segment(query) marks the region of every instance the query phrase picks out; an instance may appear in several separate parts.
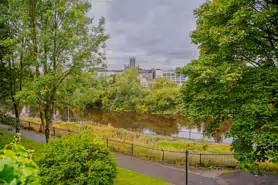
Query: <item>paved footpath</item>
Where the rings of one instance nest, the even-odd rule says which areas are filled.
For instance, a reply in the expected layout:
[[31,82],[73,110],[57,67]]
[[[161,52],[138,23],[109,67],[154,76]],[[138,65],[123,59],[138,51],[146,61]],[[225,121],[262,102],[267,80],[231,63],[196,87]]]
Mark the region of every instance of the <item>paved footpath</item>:
[[[120,167],[123,168],[142,174],[156,178],[164,180],[171,183],[175,185],[185,185],[185,172],[182,170],[177,168],[173,168],[159,164],[146,161],[137,159],[130,156],[125,155],[117,153],[114,153],[115,157]],[[189,173],[189,185],[217,185],[217,183],[211,178],[209,178]],[[22,137],[31,140],[41,143],[45,144],[45,139],[43,134],[32,131],[22,129],[21,131]],[[7,126],[3,125],[2,125],[0,125],[0,130],[5,130],[6,132]],[[13,131],[8,131],[11,133],[16,133]]]
[[[189,185],[278,185],[278,176],[269,175],[265,174],[265,175],[261,177],[252,175],[247,173],[240,172],[236,172],[221,176],[220,176],[223,171],[215,171],[195,169],[190,169],[189,174]],[[138,159],[130,156],[117,153],[113,153],[120,167],[149,176],[167,181],[168,182],[175,185],[185,185],[185,173],[183,169],[174,167],[169,165],[163,165],[159,163],[152,162]],[[21,131],[22,137],[41,143],[45,144],[45,139],[44,134],[22,129]],[[0,130],[6,131],[8,127],[0,124]],[[11,133],[16,133],[13,131],[8,131]],[[202,175],[196,175],[200,173]]]

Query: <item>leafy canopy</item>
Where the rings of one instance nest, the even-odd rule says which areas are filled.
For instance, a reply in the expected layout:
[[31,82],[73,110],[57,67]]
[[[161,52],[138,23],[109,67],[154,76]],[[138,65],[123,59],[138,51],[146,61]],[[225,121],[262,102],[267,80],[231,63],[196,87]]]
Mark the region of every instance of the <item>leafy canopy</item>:
[[270,161],[268,162],[278,163],[278,133],[273,131],[278,129],[278,51],[278,5],[277,1],[259,0],[216,0],[207,2],[194,11],[197,18],[197,28],[191,35],[193,43],[199,45],[200,51],[200,57],[182,69],[181,72],[190,79],[184,84],[181,90],[183,94],[183,101],[188,116],[195,121],[207,119],[213,120],[208,129],[213,134],[226,121],[232,120],[232,125],[230,129],[229,136],[233,137],[232,149],[237,155],[243,169],[251,169],[253,172],[258,170],[258,162]]
[[182,114],[182,107],[179,102],[180,96],[179,90],[176,83],[165,78],[157,78],[151,83],[149,87],[143,87],[141,83],[141,78],[138,69],[132,68],[122,74],[116,75],[111,79],[110,77],[105,79],[101,78],[97,80],[99,84],[96,88],[98,88],[101,92],[100,98],[102,102],[103,109],[111,111],[135,111],[141,113],[166,114]]

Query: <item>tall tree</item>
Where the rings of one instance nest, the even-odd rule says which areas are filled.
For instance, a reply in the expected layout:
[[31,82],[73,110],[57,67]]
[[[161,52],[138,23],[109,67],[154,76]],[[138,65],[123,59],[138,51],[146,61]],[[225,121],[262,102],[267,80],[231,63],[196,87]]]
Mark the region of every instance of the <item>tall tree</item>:
[[[8,78],[5,72],[6,68],[3,64],[4,64],[3,59],[4,61],[4,58],[7,53],[7,47],[0,45],[0,59],[1,63],[0,68],[0,85],[1,89],[0,96],[0,103],[1,103],[8,97],[9,93],[7,90],[9,85],[8,84]],[[5,20],[4,22],[5,17],[5,13],[4,8],[1,8],[0,13],[0,39],[1,41],[5,39],[7,36],[8,31],[6,27]],[[0,6],[6,8],[7,4],[8,3],[4,1],[0,1]]]
[[[87,0],[53,1],[49,1],[29,0],[27,4],[29,18],[27,23],[31,33],[30,42],[31,47],[30,52],[33,59],[33,66],[35,79],[29,83],[19,97],[25,96],[28,103],[35,103],[39,105],[40,114],[47,143],[49,139],[50,127],[52,123],[55,105],[57,102],[57,94],[64,84],[82,73],[87,71],[94,66],[100,64],[105,57],[105,53],[103,49],[105,48],[105,42],[108,37],[104,32],[104,25],[105,21],[102,17],[97,24],[91,24],[93,19],[87,16],[92,5]],[[78,87],[75,83],[71,83],[72,88]]]
[[259,170],[258,166],[259,162],[270,161],[268,162],[278,163],[278,133],[273,131],[278,128],[278,59],[278,5],[277,1],[265,0],[216,0],[212,1],[208,1],[195,11],[195,15],[197,18],[197,28],[191,35],[193,42],[200,47],[200,57],[180,71],[189,78],[188,82],[182,87],[183,99],[187,113],[193,120],[214,119],[207,130],[214,134],[216,130],[221,124],[225,124],[225,120],[232,120],[232,124],[229,135],[234,138],[232,148],[241,163],[241,167],[253,170]]
[[[0,44],[0,60],[1,64],[0,68],[1,72],[1,87],[3,88],[2,92],[5,95],[9,94],[9,97],[5,96],[1,96],[7,98],[4,100],[10,100],[13,106],[15,118],[19,122],[20,109],[21,109],[20,99],[16,99],[17,93],[21,91],[24,83],[30,78],[30,61],[27,54],[23,56],[23,53],[27,50],[28,47],[26,43],[28,32],[24,23],[27,18],[24,7],[25,7],[24,1],[17,1],[19,2],[11,1],[1,1],[1,22],[2,28],[0,34],[1,39]],[[19,132],[20,130],[19,124],[16,124],[16,132]]]

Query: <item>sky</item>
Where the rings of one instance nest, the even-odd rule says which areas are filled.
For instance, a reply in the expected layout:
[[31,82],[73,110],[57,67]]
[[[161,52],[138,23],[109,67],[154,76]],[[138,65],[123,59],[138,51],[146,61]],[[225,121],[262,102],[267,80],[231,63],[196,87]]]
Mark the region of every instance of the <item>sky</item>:
[[106,53],[107,51],[107,64],[109,69],[123,69],[124,64],[129,64],[129,57],[134,56],[136,59],[136,65],[145,69],[157,68],[164,69],[173,69],[184,66],[191,62],[193,59],[197,59],[199,55],[198,47],[191,42],[190,34],[196,27],[196,20],[193,14],[194,9],[198,8],[206,0],[91,0],[93,7],[89,14],[97,19],[101,16],[104,16],[106,20],[105,28],[110,37],[106,44],[107,44]]

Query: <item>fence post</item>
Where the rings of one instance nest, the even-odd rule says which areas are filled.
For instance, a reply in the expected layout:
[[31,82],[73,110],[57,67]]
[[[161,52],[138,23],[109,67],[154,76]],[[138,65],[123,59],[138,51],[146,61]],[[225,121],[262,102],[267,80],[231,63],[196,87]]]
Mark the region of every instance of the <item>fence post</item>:
[[134,153],[134,145],[135,144],[131,143],[131,154],[133,157]]
[[202,167],[202,153],[200,153],[200,167]]
[[31,124],[29,120],[29,130],[31,130]]
[[40,123],[40,127],[39,131],[42,132],[43,132],[42,129],[42,125]]
[[162,162],[164,162],[164,151],[165,150],[161,149],[162,153]]
[[166,136],[166,130],[164,130],[164,136]]
[[55,127],[51,127],[53,128],[53,136],[55,136]]
[[186,175],[185,173],[186,177],[186,182],[185,180],[186,184],[187,185],[188,185],[188,162],[189,152],[190,151],[186,150],[186,160],[185,169],[186,167],[185,171]]
[[108,144],[109,140],[110,139],[106,138],[106,143],[108,148]]

